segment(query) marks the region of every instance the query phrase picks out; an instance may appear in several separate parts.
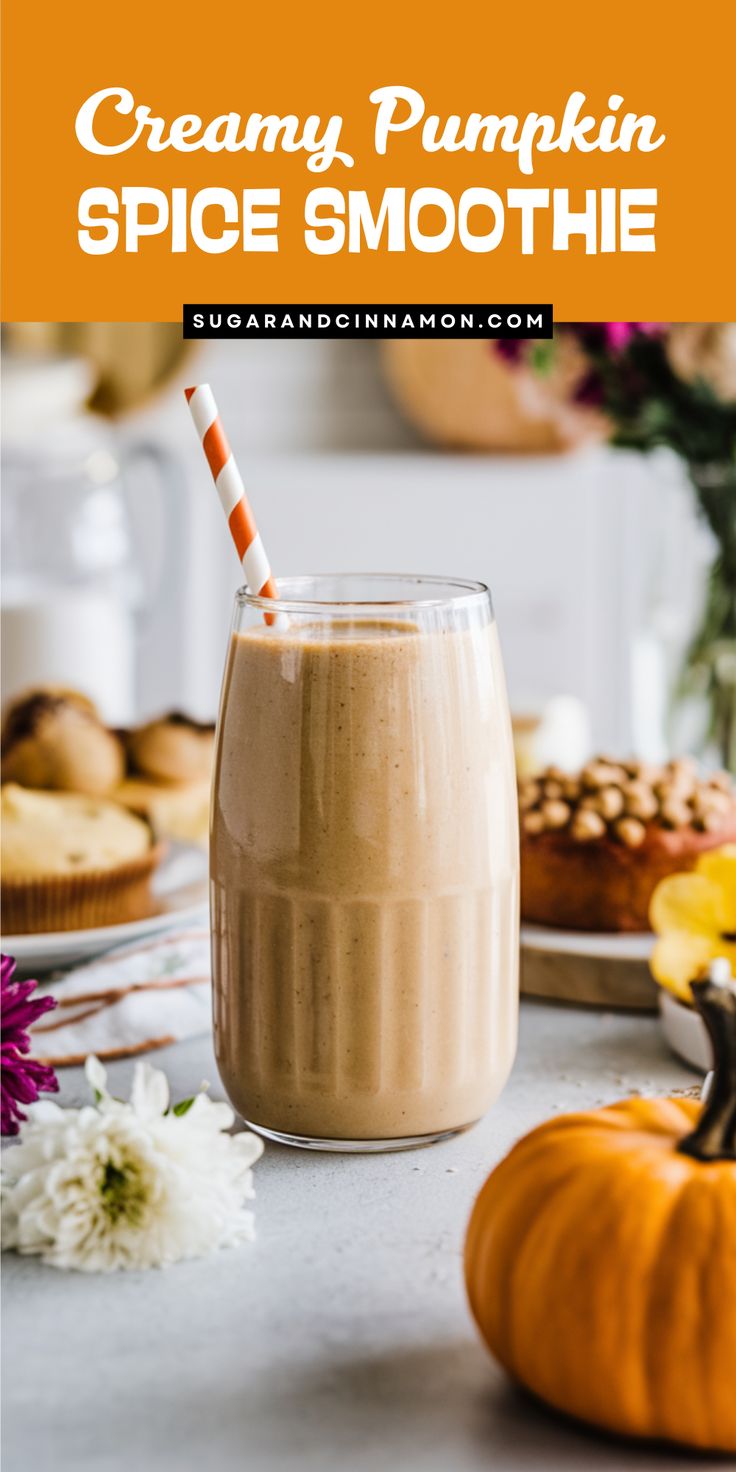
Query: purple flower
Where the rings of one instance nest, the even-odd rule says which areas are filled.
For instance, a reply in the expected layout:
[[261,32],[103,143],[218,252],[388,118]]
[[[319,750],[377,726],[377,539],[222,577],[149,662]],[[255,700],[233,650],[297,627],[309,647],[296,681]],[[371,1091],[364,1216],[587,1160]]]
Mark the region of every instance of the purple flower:
[[35,980],[14,981],[15,962],[10,956],[2,955],[0,971],[0,1060],[2,1071],[0,1078],[0,1132],[4,1135],[16,1135],[19,1130],[19,1122],[27,1118],[20,1106],[34,1102],[41,1091],[54,1093],[59,1087],[53,1069],[28,1057],[31,1045],[29,1027],[43,1014],[57,1005],[52,997],[29,999],[37,984]]
[[605,390],[603,380],[597,371],[592,367],[583,377],[575,388],[573,396],[575,402],[593,408],[601,408],[605,402]]
[[511,339],[498,339],[492,340],[492,346],[497,353],[507,361],[516,363],[522,359],[528,340],[520,338],[515,338]]
[[610,322],[603,324],[606,346],[615,353],[623,352],[636,332],[636,324],[628,322]]
[[[609,323],[581,323],[561,324],[555,330],[575,338],[588,353],[602,352],[615,357],[623,354],[636,336],[657,336],[665,331],[668,324],[658,323],[613,322]],[[517,362],[523,358],[530,340],[515,338],[494,340],[494,347],[502,357],[511,362]]]
[[667,324],[627,322],[613,322],[602,324],[606,345],[615,355],[624,352],[633,338],[638,335],[652,336],[658,334]]

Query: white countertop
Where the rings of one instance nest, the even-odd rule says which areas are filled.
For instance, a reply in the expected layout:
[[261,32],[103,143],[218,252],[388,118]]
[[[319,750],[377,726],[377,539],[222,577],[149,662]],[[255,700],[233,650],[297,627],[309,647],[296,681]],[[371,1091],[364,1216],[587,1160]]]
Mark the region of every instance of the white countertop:
[[[517,1137],[552,1112],[607,1102],[635,1090],[657,1092],[694,1085],[698,1079],[669,1056],[656,1019],[525,1003],[517,1065],[502,1099],[479,1126],[447,1143],[396,1155],[343,1157],[269,1147],[256,1168],[256,1243],[164,1271],[103,1277],[59,1272],[10,1253],[4,1257],[4,1472],[188,1472],[205,1468],[218,1472],[384,1472],[497,1472],[539,1468],[541,1472],[637,1472],[641,1469],[712,1468],[712,1461],[616,1443],[557,1419],[507,1383],[476,1336],[465,1302],[461,1268],[462,1237],[472,1201],[487,1172]],[[184,1097],[206,1077],[222,1096],[208,1039],[156,1054],[170,1076],[173,1098]],[[80,1070],[63,1071],[61,1103],[79,1103],[86,1091]],[[120,1063],[109,1068],[112,1092],[126,1093],[132,1064]]]

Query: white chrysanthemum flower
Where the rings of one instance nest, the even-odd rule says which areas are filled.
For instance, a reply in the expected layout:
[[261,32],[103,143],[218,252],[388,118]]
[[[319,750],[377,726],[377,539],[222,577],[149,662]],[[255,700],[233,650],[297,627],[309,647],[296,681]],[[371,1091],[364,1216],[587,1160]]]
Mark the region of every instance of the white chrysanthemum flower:
[[93,1272],[161,1266],[237,1244],[253,1236],[253,1215],[244,1203],[254,1197],[251,1167],[263,1151],[262,1141],[251,1133],[227,1134],[235,1116],[227,1104],[214,1103],[203,1093],[170,1110],[167,1076],[144,1062],[136,1065],[129,1104],[112,1098],[107,1091],[105,1070],[96,1058],[89,1058],[85,1072],[96,1094],[96,1105],[74,1111],[45,1100],[30,1107],[17,1145],[8,1151],[2,1186],[3,1206],[2,1247],[39,1255],[52,1266]]

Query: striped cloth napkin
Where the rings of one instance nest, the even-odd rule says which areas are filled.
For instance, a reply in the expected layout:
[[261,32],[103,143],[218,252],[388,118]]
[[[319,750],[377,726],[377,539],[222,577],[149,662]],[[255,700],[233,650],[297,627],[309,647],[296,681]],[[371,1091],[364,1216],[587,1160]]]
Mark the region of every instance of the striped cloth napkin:
[[105,1060],[137,1055],[208,1032],[211,1027],[211,1005],[209,931],[204,927],[167,932],[145,942],[129,944],[74,969],[41,989],[41,994],[54,996],[58,1004],[55,1010],[44,1015],[32,1030],[34,1056],[55,1067],[82,1064],[89,1053]]

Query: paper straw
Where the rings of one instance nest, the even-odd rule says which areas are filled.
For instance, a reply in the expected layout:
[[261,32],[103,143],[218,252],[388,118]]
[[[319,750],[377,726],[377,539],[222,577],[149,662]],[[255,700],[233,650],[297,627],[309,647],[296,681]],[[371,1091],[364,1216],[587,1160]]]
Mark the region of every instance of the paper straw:
[[[278,598],[278,591],[237,464],[230,449],[210,386],[205,383],[184,390],[194,424],[201,441],[243,570],[246,584],[250,592],[264,597]],[[277,621],[273,615],[266,615],[268,623]]]

